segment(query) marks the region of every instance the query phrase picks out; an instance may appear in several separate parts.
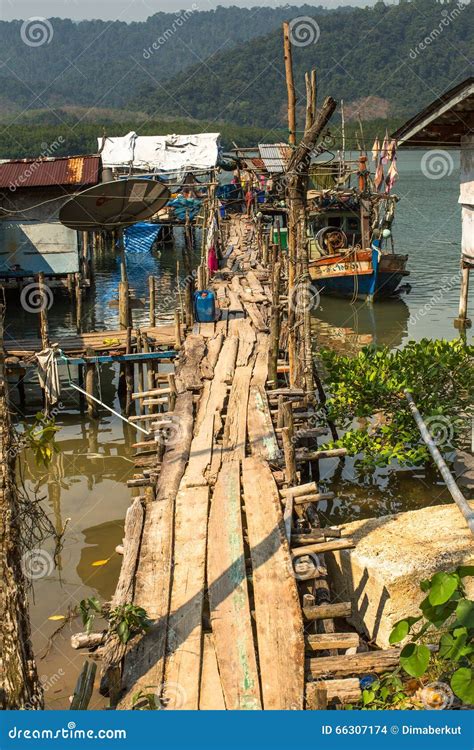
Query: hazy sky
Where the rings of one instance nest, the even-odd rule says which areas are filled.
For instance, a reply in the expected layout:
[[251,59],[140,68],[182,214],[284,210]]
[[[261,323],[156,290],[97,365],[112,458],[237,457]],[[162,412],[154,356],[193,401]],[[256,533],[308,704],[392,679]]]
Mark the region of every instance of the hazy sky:
[[[272,0],[0,0],[0,20],[24,19],[36,16],[70,18],[77,20],[97,18],[104,19],[119,19],[125,21],[134,21],[144,20],[149,16],[160,11],[170,12],[196,6],[200,10],[208,10],[220,5],[226,6],[235,5],[247,7],[258,6],[283,6],[289,4],[294,6],[306,4],[295,0],[289,3]],[[328,7],[335,7],[345,5],[372,5],[374,0],[322,0],[312,3],[308,0],[308,4],[321,5]]]

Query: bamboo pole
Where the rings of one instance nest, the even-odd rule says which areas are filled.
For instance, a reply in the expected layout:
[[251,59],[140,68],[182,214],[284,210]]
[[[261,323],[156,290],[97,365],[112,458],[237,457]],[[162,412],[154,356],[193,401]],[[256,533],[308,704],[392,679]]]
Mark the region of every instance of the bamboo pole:
[[156,316],[155,309],[156,305],[155,294],[156,289],[155,286],[155,279],[153,275],[151,275],[148,280],[149,286],[149,315],[150,327],[156,327]]
[[468,299],[469,285],[470,267],[467,263],[462,263],[461,272],[461,282],[459,306],[459,312],[458,317],[455,321],[455,326],[458,328],[467,328],[471,326],[471,322],[468,316]]
[[465,519],[470,530],[474,535],[474,512],[459,489],[450,471],[430,433],[427,426],[422,417],[410,392],[406,388],[404,391],[411,412],[419,429],[421,435],[437,467],[440,472],[453,499]]
[[283,22],[284,51],[285,71],[287,91],[287,98],[288,124],[289,136],[288,141],[290,145],[296,145],[296,96],[294,82],[291,44],[289,26],[289,22]]

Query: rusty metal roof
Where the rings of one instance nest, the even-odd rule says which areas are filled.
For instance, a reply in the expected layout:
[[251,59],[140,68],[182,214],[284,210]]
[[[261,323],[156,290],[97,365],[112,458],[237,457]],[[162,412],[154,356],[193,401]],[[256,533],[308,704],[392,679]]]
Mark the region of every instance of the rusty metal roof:
[[24,188],[47,186],[74,186],[93,185],[98,183],[99,179],[100,156],[79,156],[75,157],[26,159],[8,161],[0,164],[0,188],[7,188],[13,190]]
[[281,173],[285,171],[287,167],[292,151],[291,147],[287,144],[283,143],[278,143],[276,144],[259,144],[258,148],[262,159],[268,172],[273,173]]

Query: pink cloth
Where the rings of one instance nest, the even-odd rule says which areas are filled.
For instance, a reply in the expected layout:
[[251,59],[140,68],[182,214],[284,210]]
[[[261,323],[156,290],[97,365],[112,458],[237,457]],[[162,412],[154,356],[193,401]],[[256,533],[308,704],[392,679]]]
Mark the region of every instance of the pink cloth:
[[208,268],[211,273],[215,273],[218,269],[218,261],[216,251],[214,245],[209,248],[208,255]]

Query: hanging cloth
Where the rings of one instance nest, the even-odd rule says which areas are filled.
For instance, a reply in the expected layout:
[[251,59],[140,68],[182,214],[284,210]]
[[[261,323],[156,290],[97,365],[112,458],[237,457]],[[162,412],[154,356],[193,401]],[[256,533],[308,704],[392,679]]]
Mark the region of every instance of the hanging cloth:
[[378,163],[374,179],[374,185],[377,191],[379,190],[382,185],[384,181],[384,171],[382,161],[382,159],[380,159],[379,163]]
[[211,274],[215,273],[218,269],[218,261],[216,252],[214,244],[208,251],[208,268]]
[[378,158],[380,151],[380,142],[378,138],[377,136],[372,147],[372,159],[374,163],[377,163]]
[[396,147],[397,145],[396,140],[393,139],[390,144],[388,148],[388,157],[390,161],[393,161],[396,157]]
[[35,355],[38,367],[38,375],[41,388],[45,391],[48,403],[52,405],[56,404],[59,400],[61,391],[58,367],[57,358],[60,353],[56,344],[51,347],[43,350]]
[[386,193],[389,194],[398,176],[398,172],[396,164],[396,159],[394,159],[391,164],[387,174],[386,181],[385,179],[386,187]]
[[389,157],[389,141],[388,132],[386,129],[386,131],[381,151],[381,160],[382,164],[384,164],[388,163]]

